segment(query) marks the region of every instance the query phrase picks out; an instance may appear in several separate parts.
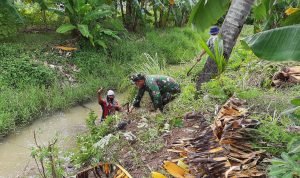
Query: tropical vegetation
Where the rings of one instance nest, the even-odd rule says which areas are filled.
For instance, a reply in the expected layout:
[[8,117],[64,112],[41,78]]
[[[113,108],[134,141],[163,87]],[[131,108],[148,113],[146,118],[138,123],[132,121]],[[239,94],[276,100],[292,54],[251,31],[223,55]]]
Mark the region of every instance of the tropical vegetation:
[[[0,135],[4,137],[29,124],[46,114],[51,114],[95,99],[95,92],[100,86],[106,89],[114,89],[126,96],[122,104],[130,103],[136,91],[129,81],[128,76],[133,73],[162,74],[174,77],[181,87],[181,94],[172,102],[168,104],[164,113],[151,112],[147,110],[149,105],[148,101],[143,101],[143,109],[138,110],[131,115],[121,114],[110,117],[100,125],[96,125],[98,116],[92,111],[86,119],[87,132],[78,134],[76,144],[66,157],[75,170],[102,162],[118,162],[130,166],[135,176],[149,176],[152,171],[158,171],[167,174],[156,161],[163,161],[166,157],[168,142],[184,131],[193,132],[187,127],[188,120],[181,119],[187,112],[198,113],[209,123],[215,124],[213,119],[227,100],[234,97],[246,100],[249,105],[249,118],[254,119],[261,124],[252,130],[256,136],[251,138],[251,147],[259,152],[263,150],[268,159],[262,163],[262,170],[271,177],[284,177],[295,178],[300,176],[300,152],[299,131],[289,131],[290,127],[300,129],[300,113],[299,84],[292,84],[278,88],[273,87],[274,74],[284,67],[300,65],[300,0],[147,0],[1,0],[0,6]],[[36,142],[31,155],[36,161],[37,166],[44,167],[38,171],[42,177],[55,177],[70,176],[71,172],[65,172],[62,156],[56,143],[56,139],[47,146],[41,146]],[[129,128],[135,135],[135,141],[123,139],[125,131],[116,129],[116,125],[125,118],[129,118],[131,122]],[[209,37],[209,28],[214,25],[218,25],[221,29],[212,51],[205,42]],[[202,48],[209,58],[201,60],[193,70],[191,76],[186,75]],[[111,140],[103,147],[96,146],[102,139],[110,136]],[[151,159],[152,170],[147,163],[147,159]]]

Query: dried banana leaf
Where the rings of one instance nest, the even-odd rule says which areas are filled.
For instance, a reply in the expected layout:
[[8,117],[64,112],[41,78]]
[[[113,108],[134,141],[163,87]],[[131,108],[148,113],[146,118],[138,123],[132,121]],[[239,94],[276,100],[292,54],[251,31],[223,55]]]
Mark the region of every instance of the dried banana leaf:
[[[264,159],[263,151],[255,151],[251,146],[251,140],[256,136],[255,129],[260,123],[259,121],[247,118],[249,114],[245,107],[246,102],[237,98],[230,98],[220,110],[213,124],[214,125],[209,125],[203,117],[199,117],[199,128],[195,138],[181,139],[175,142],[172,149],[181,153],[187,153],[187,159],[184,159],[188,162],[189,169],[194,176],[205,177],[266,177],[265,172],[257,169],[257,165]],[[181,152],[181,150],[185,150],[185,152]]]

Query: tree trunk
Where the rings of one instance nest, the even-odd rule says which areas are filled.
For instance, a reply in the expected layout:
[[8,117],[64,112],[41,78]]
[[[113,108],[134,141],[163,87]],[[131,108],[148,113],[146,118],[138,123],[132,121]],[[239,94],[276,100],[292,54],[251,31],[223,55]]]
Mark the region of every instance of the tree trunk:
[[44,24],[44,27],[46,31],[48,27],[47,26],[46,12],[44,9],[42,12],[42,16]]
[[154,24],[155,22],[155,27],[158,28],[157,14],[157,9],[154,9],[154,22],[155,20]]
[[224,46],[224,55],[227,60],[229,59],[230,55],[238,37],[246,20],[246,19],[249,14],[251,10],[251,7],[254,2],[254,0],[234,0],[231,5],[223,23],[221,28],[221,32],[223,40]]
[[173,11],[171,11],[174,17],[174,22],[175,20],[174,24],[175,22],[175,26],[178,26],[179,22],[180,23],[174,8],[170,9]]
[[160,16],[159,23],[159,27],[163,27],[163,20],[164,12],[162,7],[160,10]]
[[126,24],[124,12],[124,11],[123,7],[124,9],[123,4],[123,0],[120,0],[120,8],[123,22],[124,26]]
[[218,72],[217,66],[214,60],[209,57],[208,57],[206,62],[201,73],[200,72],[198,79],[197,77],[196,88],[198,92],[201,88],[202,84],[203,83],[208,81],[215,76]]
[[[223,39],[224,53],[224,57],[226,58],[227,62],[229,58],[233,48],[240,33],[245,22],[247,17],[251,11],[251,7],[254,2],[254,0],[233,0],[228,11],[224,21],[221,28],[221,34]],[[209,57],[206,62],[203,70],[200,74],[197,80],[196,86],[197,90],[201,89],[202,82],[203,83],[208,81],[218,73],[217,66],[215,62],[211,59]]]
[[126,5],[126,26],[129,31],[132,31],[133,23],[133,17],[134,19],[133,15],[134,15],[133,13],[132,0],[127,0]]
[[135,32],[137,27],[139,16],[138,18],[138,14],[136,9],[135,7],[133,11],[134,13],[133,12],[134,15],[132,23],[132,31]]
[[180,25],[180,27],[183,27],[187,19],[188,12],[184,11],[182,13],[182,17]]
[[166,25],[168,22],[171,10],[173,6],[174,5],[170,4],[169,5],[166,17],[164,26],[166,26]]

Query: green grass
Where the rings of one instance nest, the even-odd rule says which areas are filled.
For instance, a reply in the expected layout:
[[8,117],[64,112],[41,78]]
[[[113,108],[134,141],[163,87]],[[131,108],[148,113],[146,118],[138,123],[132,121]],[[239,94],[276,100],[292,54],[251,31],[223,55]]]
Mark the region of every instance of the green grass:
[[[128,76],[135,71],[133,66],[139,66],[145,59],[145,53],[157,57],[158,62],[164,61],[168,64],[176,64],[191,59],[199,50],[199,46],[193,42],[198,40],[198,35],[187,28],[173,28],[175,29],[157,30],[149,30],[143,35],[129,34],[125,35],[123,39],[117,43],[113,42],[109,46],[106,54],[103,50],[93,49],[83,41],[72,44],[82,48],[76,51],[71,58],[59,55],[58,52],[52,49],[55,45],[65,44],[70,37],[53,33],[27,34],[19,34],[16,36],[2,40],[0,46],[0,58],[1,62],[0,67],[0,98],[0,135],[4,136],[13,131],[19,126],[25,126],[44,113],[54,112],[58,110],[62,110],[81,102],[89,100],[95,97],[95,92],[101,86],[105,88],[112,88],[123,92],[130,84]],[[78,82],[72,84],[57,70],[53,70],[44,65],[45,62],[63,67],[64,71],[74,76]],[[68,68],[73,64],[80,68],[80,72],[74,72]]]

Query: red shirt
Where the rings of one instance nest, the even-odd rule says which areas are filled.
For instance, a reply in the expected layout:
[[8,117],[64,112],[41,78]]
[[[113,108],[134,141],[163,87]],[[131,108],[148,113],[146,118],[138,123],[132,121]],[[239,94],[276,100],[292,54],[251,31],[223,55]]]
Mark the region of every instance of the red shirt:
[[119,108],[118,101],[114,99],[113,102],[109,102],[106,100],[100,99],[99,97],[99,104],[101,105],[102,109],[102,119],[104,119],[109,115],[113,114],[115,110],[119,110]]

